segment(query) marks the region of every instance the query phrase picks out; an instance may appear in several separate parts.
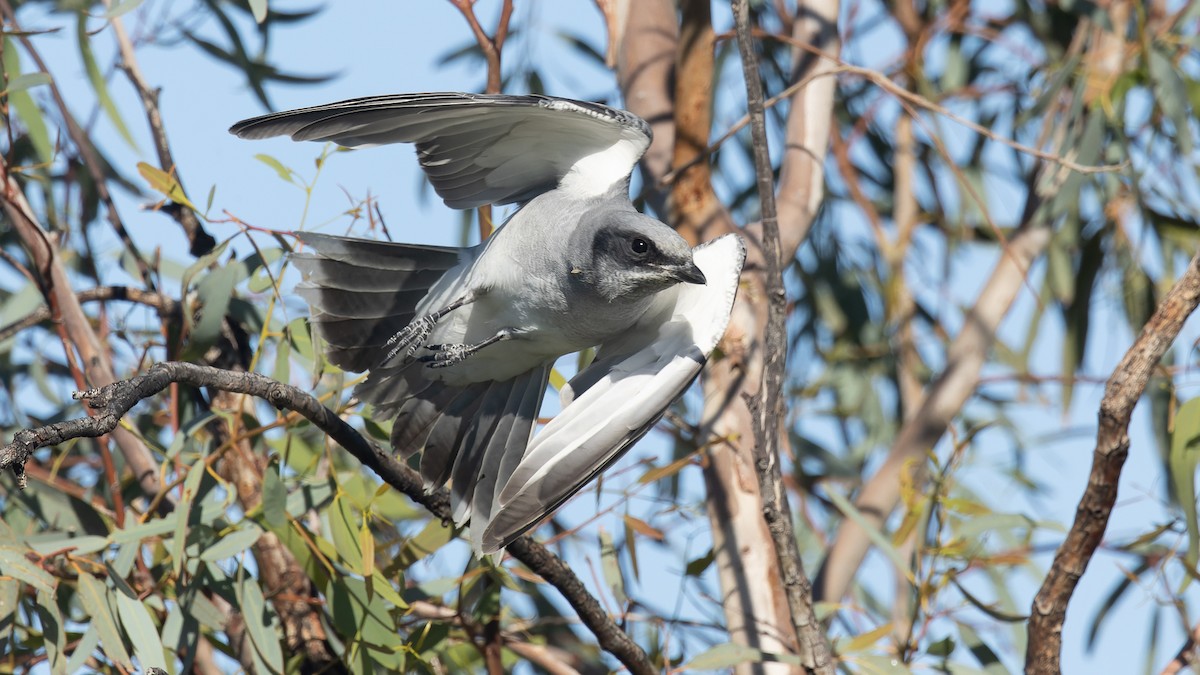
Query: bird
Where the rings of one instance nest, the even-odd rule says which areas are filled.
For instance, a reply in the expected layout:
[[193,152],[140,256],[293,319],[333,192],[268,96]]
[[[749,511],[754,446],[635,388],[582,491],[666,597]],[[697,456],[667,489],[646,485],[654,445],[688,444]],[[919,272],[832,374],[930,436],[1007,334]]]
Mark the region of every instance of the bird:
[[[733,233],[694,248],[665,223],[639,212],[629,198],[630,175],[651,142],[650,126],[635,114],[601,104],[543,95],[511,95],[446,92],[373,96],[265,115],[235,123],[229,131],[244,140],[282,136],[358,148],[397,143],[415,143],[419,164],[438,195],[453,209],[516,204],[516,211],[480,245],[459,248],[394,243],[308,232],[297,233],[305,247],[290,256],[303,276],[296,292],[310,305],[310,321],[329,361],[343,370],[369,373],[353,394],[371,406],[374,419],[393,419],[390,444],[406,460],[420,450],[419,470],[430,491],[449,483],[453,520],[467,526],[476,555],[493,555],[539,523],[646,434],[695,379],[726,329],[745,256],[745,242]],[[537,433],[533,433],[556,358],[595,347],[595,359],[559,390],[561,411]]]

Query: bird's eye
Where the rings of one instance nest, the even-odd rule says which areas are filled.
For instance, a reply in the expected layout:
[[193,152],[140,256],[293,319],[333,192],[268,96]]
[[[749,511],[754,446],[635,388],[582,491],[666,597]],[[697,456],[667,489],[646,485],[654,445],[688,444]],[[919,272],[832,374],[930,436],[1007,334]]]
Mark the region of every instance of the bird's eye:
[[631,249],[634,254],[639,255],[644,255],[649,251],[650,247],[649,243],[645,240],[641,238],[634,238],[631,242]]

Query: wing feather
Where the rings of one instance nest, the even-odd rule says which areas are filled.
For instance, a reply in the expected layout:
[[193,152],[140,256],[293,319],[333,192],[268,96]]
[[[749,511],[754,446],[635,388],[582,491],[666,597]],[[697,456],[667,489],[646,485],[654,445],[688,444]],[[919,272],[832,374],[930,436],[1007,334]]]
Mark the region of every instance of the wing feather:
[[299,141],[331,141],[351,148],[393,143],[416,143],[421,164],[438,194],[454,209],[521,202],[557,186],[581,195],[597,196],[623,184],[650,143],[650,125],[633,114],[599,104],[538,95],[521,96],[454,93],[432,93],[368,97],[262,116],[237,123],[229,131],[243,138],[256,139],[285,134]]
[[556,508],[617,459],[655,424],[672,402],[681,396],[698,374],[727,327],[745,254],[744,243],[735,235],[727,235],[695,249],[695,261],[708,279],[707,286],[679,285],[663,292],[657,305],[619,339],[601,346],[599,359],[573,379],[565,408],[535,436],[516,467],[509,473],[497,495],[490,520],[484,529],[481,548],[486,554],[501,549]]

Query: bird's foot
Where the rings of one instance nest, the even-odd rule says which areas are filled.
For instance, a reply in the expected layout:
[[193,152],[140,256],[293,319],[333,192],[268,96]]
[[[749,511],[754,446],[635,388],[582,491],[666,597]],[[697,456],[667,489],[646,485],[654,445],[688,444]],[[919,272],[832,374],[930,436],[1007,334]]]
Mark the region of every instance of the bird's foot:
[[405,352],[404,356],[405,360],[409,360],[429,335],[441,316],[436,314],[415,319],[403,329],[391,337],[385,346],[391,346],[390,350],[383,360],[384,363],[389,362],[399,354]]
[[492,344],[510,338],[512,334],[509,330],[504,330],[481,342],[473,345],[455,344],[440,344],[426,345],[426,349],[435,353],[423,356],[418,359],[429,368],[444,368],[462,363],[475,353]]
[[415,319],[389,339],[384,346],[392,347],[380,363],[388,363],[403,351],[405,361],[409,361],[427,338],[441,318],[452,311],[472,302],[477,298],[477,291],[470,291],[445,307],[428,315]]

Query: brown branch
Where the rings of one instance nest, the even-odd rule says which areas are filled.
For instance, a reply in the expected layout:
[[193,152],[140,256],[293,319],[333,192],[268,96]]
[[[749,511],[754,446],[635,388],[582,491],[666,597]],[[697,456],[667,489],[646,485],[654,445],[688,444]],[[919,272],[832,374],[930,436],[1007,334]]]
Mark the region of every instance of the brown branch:
[[1056,554],[1046,578],[1034,599],[1028,628],[1027,673],[1060,673],[1061,634],[1068,604],[1078,582],[1102,539],[1117,496],[1118,480],[1130,446],[1128,427],[1132,413],[1158,363],[1177,337],[1185,321],[1200,303],[1200,253],[1196,253],[1182,276],[1167,294],[1108,380],[1100,406],[1096,445],[1087,488],[1079,502],[1074,523]]
[[[173,383],[250,395],[263,399],[277,408],[295,411],[310,421],[389,484],[426,508],[436,517],[449,521],[452,517],[447,490],[427,492],[419,475],[387,451],[368,441],[336,414],[306,392],[256,373],[238,372],[180,362],[160,362],[151,367],[145,374],[76,394],[96,415],[75,419],[17,432],[10,443],[0,448],[0,471],[11,469],[18,472],[35,449],[61,443],[73,438],[99,436],[117,429],[122,416],[136,404],[163,391]],[[569,567],[551,552],[528,536],[522,536],[507,548],[509,553],[560,591],[596,637],[599,644],[633,673],[648,675],[659,672],[641,648],[619,628]]]
[[[145,305],[156,309],[160,317],[175,316],[181,309],[178,301],[162,294],[124,286],[106,286],[79,291],[76,296],[80,303],[100,301],[125,301]],[[3,341],[24,330],[52,319],[54,315],[48,306],[42,306],[27,315],[0,328],[0,341]]]
[[[150,289],[154,288],[149,266],[127,232],[108,188],[108,181],[102,161],[82,128],[74,118],[53,77],[47,86],[64,121],[68,135],[74,144],[93,182],[98,195],[103,203],[110,224],[134,259],[143,283]],[[40,71],[48,74],[49,70],[41,56],[18,22],[9,0],[0,0],[0,9],[11,26],[15,35]],[[7,176],[7,166],[3,166],[3,173]]]
[[756,439],[755,462],[763,504],[762,512],[772,538],[793,623],[800,644],[799,655],[806,672],[832,674],[835,670],[831,650],[813,609],[811,583],[803,568],[796,539],[786,492],[783,486],[779,442],[783,416],[783,386],[786,373],[786,330],[787,300],[783,284],[780,233],[776,216],[774,175],[769,154],[764,108],[764,96],[754,43],[751,37],[748,0],[733,0],[732,4],[751,123],[752,145],[761,214],[765,285],[768,313],[764,339],[765,353],[760,390],[750,407],[756,414],[754,430]]
[[[140,97],[153,140],[161,169],[172,174],[182,190],[183,183],[175,164],[158,104],[159,91],[148,86],[139,68],[134,47],[124,28],[122,19],[118,16],[110,20],[121,56],[122,68]],[[162,209],[173,217],[183,229],[189,241],[189,252],[192,256],[199,257],[210,252],[215,246],[215,239],[207,233],[194,212],[185,206],[176,204],[174,208]],[[106,0],[106,6],[112,4]]]
[[671,85],[675,72],[675,59],[679,28],[676,16],[675,0],[639,0],[635,2],[625,2],[628,6],[624,12],[618,11],[624,22],[617,26],[620,38],[616,61],[617,79],[626,108],[646,120],[652,128],[652,142],[639,165],[643,180],[642,195],[653,211],[661,217],[666,217],[667,191],[658,184],[661,177],[669,171],[675,140],[675,129],[673,117],[674,91]]
[[[577,656],[565,650],[550,646],[533,644],[524,640],[514,632],[506,631],[497,631],[496,636],[502,645],[552,675],[579,675],[579,671],[571,663],[580,661]],[[426,601],[417,600],[410,604],[409,611],[412,615],[431,620],[452,623],[461,627],[474,638],[483,634],[484,630],[469,616],[447,607]]]
[[[88,386],[105,386],[116,380],[108,352],[104,351],[70,284],[55,243],[38,222],[18,183],[7,171],[7,164],[0,159],[0,170],[6,177],[5,183],[0,186],[0,201],[10,225],[24,244],[33,262],[33,267],[40,276],[40,284],[54,315],[63,322],[62,330],[78,352],[84,379]],[[157,464],[149,450],[137,436],[126,428],[113,428],[112,435],[144,493],[152,495],[158,492]],[[20,467],[14,467],[19,484],[24,486],[23,461]]]
[[681,21],[675,68],[674,116],[675,120],[675,142],[672,161],[672,167],[691,167],[679,172],[672,187],[669,209],[669,220],[690,244],[694,245],[735,229],[727,211],[721,203],[712,187],[712,174],[709,162],[696,160],[705,153],[711,128],[713,101],[714,37],[711,21],[711,4],[703,0],[689,0],[681,4]]
[[[496,94],[501,92],[502,84],[501,58],[503,45],[508,34],[513,7],[513,0],[504,0],[502,6],[496,29],[490,37],[480,23],[473,7],[476,0],[449,0],[460,12],[468,23],[484,56],[487,66],[486,93]],[[481,241],[487,239],[494,230],[491,205],[483,205],[477,209],[477,216]]]
[[1188,638],[1172,660],[1160,671],[1160,675],[1174,675],[1194,665],[1198,661],[1200,646],[1198,642],[1200,638],[1200,624],[1196,624],[1192,630]]

